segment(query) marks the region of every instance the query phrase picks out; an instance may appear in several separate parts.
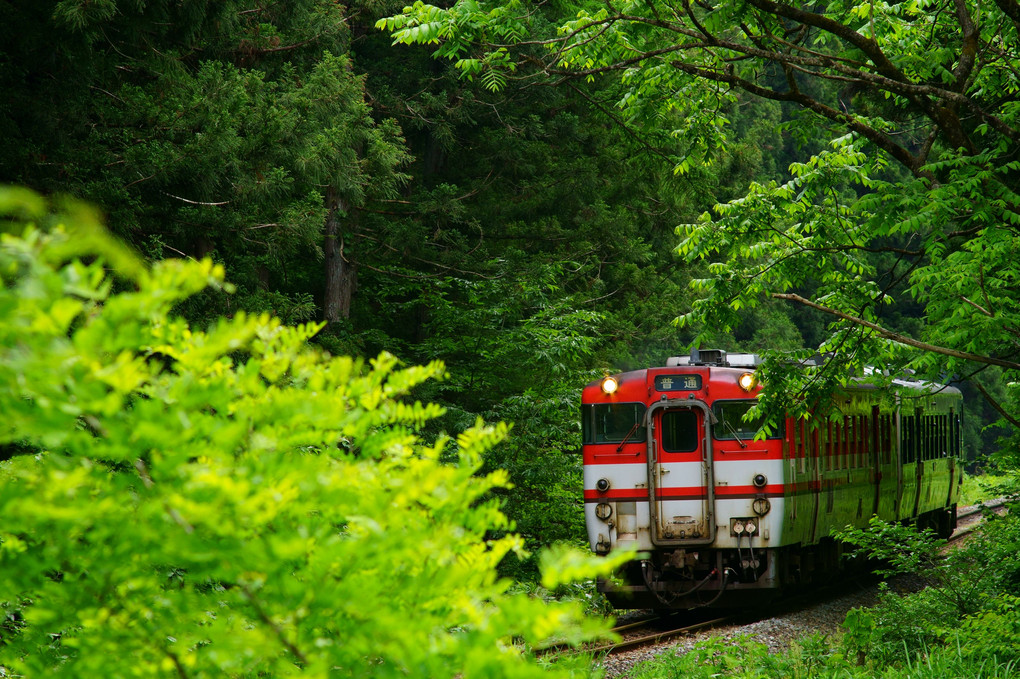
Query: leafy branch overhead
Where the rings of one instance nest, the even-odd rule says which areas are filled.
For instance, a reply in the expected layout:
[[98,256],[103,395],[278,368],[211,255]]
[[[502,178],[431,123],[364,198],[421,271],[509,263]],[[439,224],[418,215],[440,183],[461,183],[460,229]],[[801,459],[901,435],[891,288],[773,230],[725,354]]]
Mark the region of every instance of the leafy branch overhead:
[[[809,149],[783,182],[752,182],[746,194],[679,228],[679,254],[707,265],[707,274],[693,283],[701,298],[677,320],[707,335],[736,325],[744,311],[774,298],[825,313],[830,333],[810,350],[834,355],[833,381],[844,380],[870,362],[910,368],[928,379],[968,378],[993,365],[1004,370],[1005,395],[992,400],[1006,422],[1018,422],[1017,366],[1020,358],[1020,43],[1016,1],[929,0],[894,3],[838,0],[822,5],[753,0],[641,1],[583,5],[574,17],[549,17],[550,9],[460,2],[444,10],[418,3],[380,26],[399,26],[396,42],[427,42],[409,31],[428,22],[438,58],[505,51],[524,25],[531,33],[514,44],[520,58],[553,79],[581,78],[622,88],[617,105],[624,121],[649,133],[665,131],[684,143],[674,169],[681,174],[713,160],[716,150],[730,143],[726,112],[756,99],[780,103],[788,121],[776,134],[797,135]],[[908,331],[889,328],[893,306],[907,303],[923,308],[923,324]],[[792,373],[765,370],[765,378],[793,379],[803,396],[809,387]],[[553,35],[544,20],[559,25]]]

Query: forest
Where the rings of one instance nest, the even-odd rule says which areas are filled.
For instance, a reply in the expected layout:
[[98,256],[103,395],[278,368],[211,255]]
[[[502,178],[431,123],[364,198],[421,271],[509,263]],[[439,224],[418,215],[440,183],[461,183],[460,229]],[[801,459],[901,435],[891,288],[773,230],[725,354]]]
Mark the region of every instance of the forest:
[[[0,506],[11,520],[0,531],[0,670],[24,675],[199,676],[534,676],[581,671],[568,663],[547,668],[503,641],[582,640],[605,632],[576,601],[544,602],[532,593],[562,592],[615,566],[583,555],[579,397],[583,385],[608,373],[660,364],[694,346],[759,353],[765,415],[804,414],[868,366],[961,387],[965,400],[964,440],[969,471],[1012,471],[1020,461],[1020,10],[1017,0],[789,3],[766,0],[580,0],[417,3],[231,0],[17,0],[0,5],[1,372]],[[1018,638],[1015,601],[990,596],[983,621]],[[796,370],[797,359],[825,355],[819,369]]]

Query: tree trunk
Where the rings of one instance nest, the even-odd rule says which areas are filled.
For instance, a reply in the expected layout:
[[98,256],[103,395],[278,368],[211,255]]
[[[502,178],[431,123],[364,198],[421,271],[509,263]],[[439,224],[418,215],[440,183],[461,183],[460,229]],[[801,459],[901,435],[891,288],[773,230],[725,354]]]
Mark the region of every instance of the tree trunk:
[[325,276],[326,280],[324,302],[324,320],[328,325],[349,318],[351,301],[356,281],[356,265],[345,258],[343,234],[340,221],[345,218],[349,207],[334,189],[328,189],[326,198],[327,215],[325,225]]

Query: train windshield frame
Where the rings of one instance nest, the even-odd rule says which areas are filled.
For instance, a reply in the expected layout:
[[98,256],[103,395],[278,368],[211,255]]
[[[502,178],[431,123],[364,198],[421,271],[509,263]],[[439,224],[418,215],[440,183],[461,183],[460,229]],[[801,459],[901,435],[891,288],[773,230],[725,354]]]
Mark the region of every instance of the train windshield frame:
[[[749,441],[754,439],[761,427],[762,418],[758,418],[750,422],[744,420],[743,415],[758,402],[752,399],[736,399],[732,400],[718,400],[714,402],[712,408],[716,421],[711,429],[714,440],[736,440]],[[785,423],[781,421],[765,439],[782,439],[785,434]]]
[[633,443],[642,443],[646,441],[646,429],[644,420],[646,408],[645,404],[638,402],[626,402],[606,404],[589,404],[582,407],[583,444]]

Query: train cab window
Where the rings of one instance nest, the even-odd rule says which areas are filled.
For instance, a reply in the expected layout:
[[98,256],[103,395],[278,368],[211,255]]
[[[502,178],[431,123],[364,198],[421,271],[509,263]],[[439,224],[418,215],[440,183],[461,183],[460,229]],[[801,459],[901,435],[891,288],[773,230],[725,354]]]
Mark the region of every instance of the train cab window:
[[646,429],[643,422],[645,405],[641,403],[620,403],[616,404],[605,404],[585,405],[582,410],[583,440],[584,444],[620,443],[624,441],[640,443],[646,441]]
[[665,452],[674,453],[692,452],[697,450],[699,441],[698,424],[698,414],[690,410],[670,410],[663,413],[661,420],[662,436],[662,447]]
[[[713,437],[717,440],[736,440],[749,441],[755,438],[761,426],[762,418],[756,418],[751,421],[743,420],[745,413],[757,403],[752,400],[725,400],[714,402],[713,411],[717,422],[712,427]],[[783,424],[781,421],[778,426],[774,428],[766,438],[773,439],[784,437]]]

